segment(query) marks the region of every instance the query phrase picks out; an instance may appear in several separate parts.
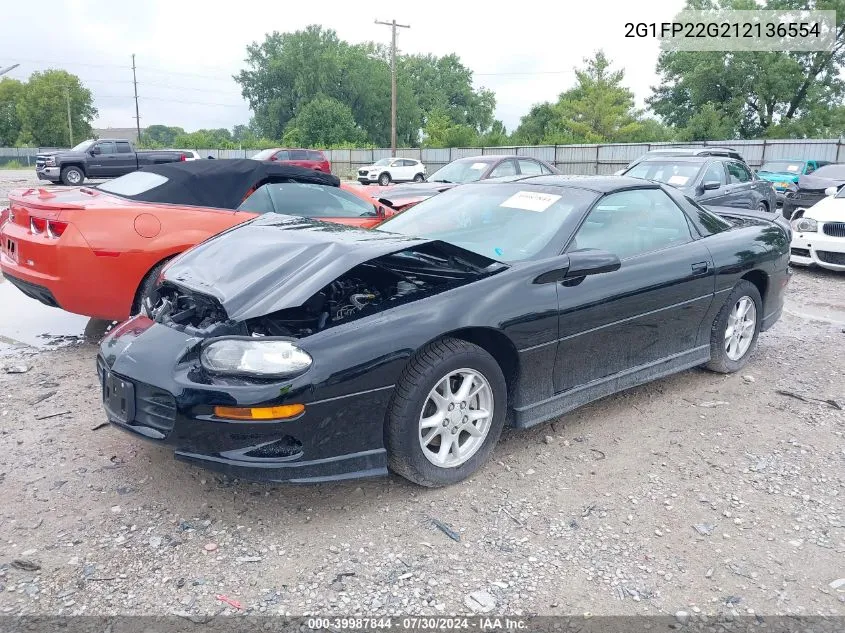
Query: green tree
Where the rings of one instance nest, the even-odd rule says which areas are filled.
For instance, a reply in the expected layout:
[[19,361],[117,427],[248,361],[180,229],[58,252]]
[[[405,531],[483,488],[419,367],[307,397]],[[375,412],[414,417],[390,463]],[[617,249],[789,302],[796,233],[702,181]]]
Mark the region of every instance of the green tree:
[[760,6],[753,0],[687,0],[686,8],[698,10],[739,9],[821,10],[832,9],[837,11],[837,30],[834,50],[809,52],[700,52],[664,50],[659,57],[657,67],[661,82],[648,101],[651,108],[668,124],[679,129],[692,128],[679,134],[687,138],[706,136],[713,130],[728,132],[723,138],[750,138],[782,134],[786,129],[813,136],[826,132],[823,112],[840,105],[845,97],[845,85],[841,73],[845,60],[845,0],[764,0]]
[[[612,71],[610,61],[601,50],[592,57],[584,60],[585,66],[575,70],[577,84],[560,95],[556,104],[536,104],[525,118],[524,116],[514,136],[524,142],[551,144],[621,142],[640,137],[644,129],[642,118],[643,113],[635,108],[633,93],[622,85],[624,78],[624,70]],[[653,131],[654,125],[648,124]]]
[[423,146],[431,148],[458,147],[473,147],[479,145],[479,135],[473,127],[467,124],[455,124],[447,112],[443,109],[438,108],[429,114],[427,122],[423,132]]
[[40,146],[70,146],[67,111],[69,96],[74,143],[92,136],[91,124],[97,113],[90,90],[85,88],[78,77],[63,70],[47,70],[42,72],[36,72],[31,75],[23,92],[23,98],[19,101],[18,113],[21,123],[20,140]]
[[9,78],[0,79],[0,146],[14,146],[19,140],[22,124],[17,112],[25,90],[25,84],[17,80]]
[[290,145],[308,147],[327,147],[344,143],[363,143],[366,137],[365,133],[357,126],[351,110],[348,106],[333,98],[320,95],[302,107],[296,116],[288,125],[283,140],[285,145]]
[[234,149],[236,146],[232,139],[230,131],[224,128],[217,129],[202,129],[189,133],[184,133],[176,135],[171,146],[186,149]]
[[163,147],[172,147],[177,136],[185,134],[185,130],[181,127],[161,125],[151,125],[144,130],[143,135],[143,142],[152,146]]

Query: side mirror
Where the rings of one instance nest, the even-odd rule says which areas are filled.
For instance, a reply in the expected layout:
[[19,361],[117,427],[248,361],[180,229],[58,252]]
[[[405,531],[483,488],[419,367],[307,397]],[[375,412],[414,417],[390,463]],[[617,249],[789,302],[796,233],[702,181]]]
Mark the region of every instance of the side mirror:
[[598,249],[587,249],[572,252],[561,256],[558,266],[540,275],[533,280],[535,284],[553,283],[587,276],[615,271],[621,267],[621,263],[617,255]]
[[716,190],[721,187],[721,183],[718,181],[706,181],[702,183],[702,188],[704,191],[711,190]]
[[835,186],[830,186],[825,189],[824,192],[826,196],[836,196],[838,192],[838,188]]

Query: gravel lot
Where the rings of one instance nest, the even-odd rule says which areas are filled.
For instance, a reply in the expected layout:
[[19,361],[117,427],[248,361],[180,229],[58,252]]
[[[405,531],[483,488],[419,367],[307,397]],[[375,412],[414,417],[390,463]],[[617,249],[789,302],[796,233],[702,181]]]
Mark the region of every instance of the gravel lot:
[[[0,614],[181,614],[195,617],[237,610],[217,598],[225,595],[245,613],[417,614],[468,613],[486,608],[506,614],[677,614],[845,615],[845,577],[845,370],[845,275],[798,269],[790,285],[787,314],[761,340],[752,361],[741,375],[724,376],[693,370],[597,402],[556,421],[523,432],[506,431],[489,465],[465,484],[438,490],[420,489],[396,477],[310,487],[272,486],[229,480],[173,460],[170,452],[103,425],[92,343],[0,359],[0,451]],[[25,373],[5,373],[21,365]]]

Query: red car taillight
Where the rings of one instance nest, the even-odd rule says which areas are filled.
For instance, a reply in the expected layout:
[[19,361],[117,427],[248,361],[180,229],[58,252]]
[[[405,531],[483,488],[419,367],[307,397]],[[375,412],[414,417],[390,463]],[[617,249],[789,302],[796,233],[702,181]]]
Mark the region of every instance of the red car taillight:
[[49,220],[47,224],[47,233],[50,237],[55,238],[59,238],[64,232],[68,226],[68,222],[62,222],[53,220]]
[[181,154],[180,157],[180,162],[188,160],[187,159],[185,154]]
[[54,239],[58,239],[68,227],[68,223],[55,220],[49,220],[30,215],[30,231],[34,234],[41,234],[46,232],[47,236]]
[[39,234],[43,233],[46,229],[47,225],[47,221],[45,219],[32,216],[30,216],[30,231],[34,234]]

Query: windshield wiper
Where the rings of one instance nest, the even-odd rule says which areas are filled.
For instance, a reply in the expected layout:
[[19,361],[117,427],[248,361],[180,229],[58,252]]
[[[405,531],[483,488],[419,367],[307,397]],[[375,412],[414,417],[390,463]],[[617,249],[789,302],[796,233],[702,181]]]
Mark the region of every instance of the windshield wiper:
[[457,184],[452,181],[444,179],[438,179],[434,180],[430,180],[429,182],[436,182],[450,184]]

